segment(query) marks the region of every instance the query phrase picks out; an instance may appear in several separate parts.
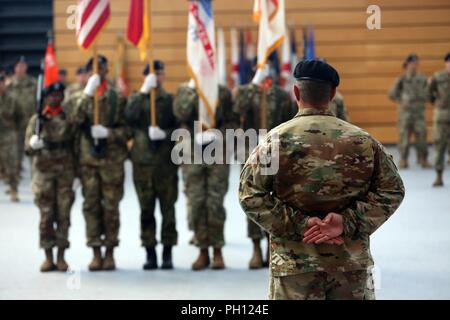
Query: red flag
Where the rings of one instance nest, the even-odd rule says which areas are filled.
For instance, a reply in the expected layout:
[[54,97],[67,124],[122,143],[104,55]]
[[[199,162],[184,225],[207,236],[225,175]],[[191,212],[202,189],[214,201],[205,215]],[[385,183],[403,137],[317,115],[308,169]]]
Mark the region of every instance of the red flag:
[[136,47],[138,47],[140,51],[140,57],[143,62],[147,57],[149,41],[150,41],[149,20],[149,0],[131,0],[129,13],[127,35],[128,40]]
[[58,65],[58,64],[53,45],[52,41],[49,41],[48,44],[46,51],[45,58],[45,66],[44,77],[45,75],[44,83],[44,87],[46,87],[51,84],[57,81],[58,81],[59,77],[58,70],[59,72]]

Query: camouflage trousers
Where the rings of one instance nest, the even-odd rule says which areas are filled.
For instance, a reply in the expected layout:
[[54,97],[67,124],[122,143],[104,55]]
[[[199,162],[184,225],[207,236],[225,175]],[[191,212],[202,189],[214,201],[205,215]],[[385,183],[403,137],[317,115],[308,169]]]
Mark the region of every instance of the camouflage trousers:
[[184,189],[188,202],[188,223],[194,232],[196,240],[196,245],[200,248],[206,248],[210,246],[217,248],[223,247],[225,242],[224,239],[224,225],[226,216],[226,212],[223,203],[228,187],[229,166],[225,164],[214,164],[210,165],[202,164],[184,164],[182,167],[184,185]]
[[162,217],[161,234],[161,243],[164,245],[173,246],[177,244],[177,236],[175,212],[175,205],[178,195],[178,182],[177,167],[172,165],[160,166],[145,165],[133,164],[133,176],[136,192],[139,200],[141,211],[141,236],[142,246],[147,247],[151,247],[157,245],[156,234],[156,224],[154,215],[156,200],[158,200]]
[[304,273],[295,275],[278,277],[270,277],[270,285],[269,298],[272,300],[375,300],[373,280],[371,273],[364,270],[355,270],[357,271],[326,273],[328,272],[318,272]]
[[434,121],[433,128],[433,140],[435,151],[435,160],[434,164],[437,171],[443,171],[445,167],[445,158],[446,150],[449,149],[450,151],[450,122]]
[[251,220],[247,218],[247,230],[248,238],[249,238],[253,240],[259,240],[263,239],[266,235],[266,234],[263,229],[254,222]]
[[123,187],[124,181],[124,167],[122,163],[99,166],[91,166],[81,165],[81,171],[82,191],[84,199],[83,206],[83,213],[85,218],[86,224],[87,245],[90,247],[97,247],[101,246],[112,247],[118,246],[119,243],[118,236],[120,224],[119,215],[119,204],[123,196],[124,191]]
[[426,139],[427,135],[427,130],[424,115],[411,114],[410,112],[401,111],[398,121],[398,125],[399,137],[398,146],[400,154],[402,159],[408,159],[409,152],[410,140],[411,135],[414,135],[415,141],[415,145],[418,157],[422,157],[426,159],[428,154],[427,149],[427,143]]
[[60,248],[69,248],[68,234],[70,225],[70,213],[74,200],[74,193],[72,187],[73,186],[74,174],[73,170],[65,168],[64,171],[53,171],[43,172],[34,168],[32,178],[32,188],[34,195],[34,201],[40,211],[40,222],[39,226],[40,242],[40,247],[44,249],[50,249],[56,246]]
[[[0,169],[4,179],[5,183],[13,190],[17,190],[20,180],[20,160],[18,157],[18,139],[17,135],[8,135],[8,137],[1,137],[3,138],[0,142]],[[8,138],[7,140],[4,138]]]

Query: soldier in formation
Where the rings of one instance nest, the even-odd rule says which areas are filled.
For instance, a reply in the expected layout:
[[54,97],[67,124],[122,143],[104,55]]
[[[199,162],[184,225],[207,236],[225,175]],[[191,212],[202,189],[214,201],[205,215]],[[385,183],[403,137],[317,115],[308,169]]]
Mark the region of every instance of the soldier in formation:
[[[45,260],[41,266],[41,272],[47,272],[55,270],[66,272],[69,267],[64,258],[65,251],[69,246],[68,236],[70,224],[70,213],[74,199],[73,183],[76,171],[76,164],[74,150],[74,138],[77,127],[71,116],[72,112],[62,105],[64,97],[64,84],[56,82],[44,89],[45,107],[40,114],[35,114],[30,120],[26,131],[25,148],[28,155],[32,156],[32,188],[36,204],[40,212],[39,234],[40,238],[40,247],[45,250]],[[56,266],[54,263],[53,250],[57,246],[57,253]]]
[[[162,264],[161,269],[172,269],[172,247],[177,244],[177,235],[175,215],[175,204],[178,194],[178,180],[177,167],[171,159],[171,152],[174,144],[171,140],[171,134],[177,127],[177,121],[173,112],[173,96],[163,88],[165,73],[163,61],[154,60],[154,74],[149,74],[149,66],[147,65],[144,71],[145,80],[139,92],[132,95],[129,99],[125,114],[128,124],[132,131],[133,144],[131,150],[131,160],[133,164],[133,179],[141,210],[141,236],[142,246],[146,248],[147,260],[144,266],[144,270],[152,270],[158,267],[156,251],[156,223],[154,214],[156,202],[158,200],[162,216],[161,235],[160,241],[163,245]],[[155,92],[155,104],[156,126],[151,126],[150,117],[150,93],[153,88]]]

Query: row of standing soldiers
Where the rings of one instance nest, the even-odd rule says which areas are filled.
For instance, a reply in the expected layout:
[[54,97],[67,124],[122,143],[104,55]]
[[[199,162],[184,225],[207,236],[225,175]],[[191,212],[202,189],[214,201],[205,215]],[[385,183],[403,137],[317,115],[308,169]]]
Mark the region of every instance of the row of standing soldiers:
[[418,161],[424,169],[430,166],[427,160],[428,153],[427,150],[427,130],[425,118],[425,105],[428,100],[434,104],[433,125],[433,141],[436,153],[434,166],[437,174],[433,186],[443,186],[443,172],[445,165],[445,155],[447,150],[449,150],[450,136],[450,52],[444,57],[445,69],[436,73],[428,79],[424,74],[418,71],[418,56],[415,54],[411,54],[406,57],[404,64],[405,73],[398,78],[389,92],[389,97],[394,101],[398,102],[399,106],[399,116],[398,120],[399,140],[398,144],[400,155],[400,159],[399,168],[408,168],[408,161],[410,138],[414,134],[418,157]]
[[[206,137],[208,132],[194,133],[194,121],[198,120],[198,95],[193,82],[181,84],[175,96],[164,90],[164,64],[160,61],[154,61],[155,74],[149,74],[149,65],[144,71],[144,81],[140,91],[133,94],[127,99],[121,95],[113,84],[107,80],[108,62],[104,56],[98,56],[98,74],[92,74],[94,60],[90,60],[85,67],[77,70],[78,82],[66,88],[62,82],[55,82],[44,89],[45,107],[40,114],[34,114],[36,82],[26,75],[20,82],[21,92],[13,80],[7,88],[3,76],[0,81],[0,100],[2,149],[7,157],[2,159],[3,177],[16,201],[22,151],[13,149],[24,144],[26,153],[32,160],[32,188],[40,215],[40,247],[45,250],[46,258],[40,269],[44,272],[69,269],[63,255],[69,244],[70,211],[74,202],[76,189],[81,183],[83,199],[83,212],[86,223],[87,245],[93,249],[93,258],[89,266],[90,271],[115,269],[114,249],[119,243],[119,205],[124,193],[124,161],[129,158],[133,165],[133,179],[141,210],[141,240],[147,256],[144,270],[158,269],[156,230],[154,211],[157,200],[160,205],[162,220],[160,242],[163,246],[161,269],[172,269],[172,247],[178,243],[174,207],[178,194],[178,166],[173,163],[170,155],[175,143],[171,138],[172,132],[179,128],[188,129],[193,139],[181,143],[206,145],[210,139]],[[221,249],[224,245],[224,225],[226,213],[223,202],[228,189],[229,164],[181,164],[185,193],[187,197],[188,226],[195,233],[192,241],[199,249],[199,255],[192,265],[192,270],[202,270],[210,265],[214,269],[225,268]],[[294,102],[282,88],[273,84],[268,72],[259,82],[241,86],[233,94],[224,86],[219,86],[219,101],[215,118],[216,127],[225,135],[225,129],[248,128],[262,129],[261,122],[270,129],[292,118],[297,112]],[[250,264],[251,270],[268,265],[263,258],[260,242],[264,235],[260,228],[248,220],[248,234],[255,244]],[[153,88],[156,93],[156,128],[150,125],[150,93]],[[338,115],[346,116],[342,100],[338,97],[330,106]],[[96,94],[99,105],[99,118],[97,123],[94,114],[94,98]],[[260,120],[261,102],[264,98],[267,110],[264,121]],[[55,264],[53,253],[55,246],[58,250]],[[16,64],[26,67],[26,62],[22,60]],[[214,251],[210,262],[210,247]],[[4,136],[3,131],[15,137]]]

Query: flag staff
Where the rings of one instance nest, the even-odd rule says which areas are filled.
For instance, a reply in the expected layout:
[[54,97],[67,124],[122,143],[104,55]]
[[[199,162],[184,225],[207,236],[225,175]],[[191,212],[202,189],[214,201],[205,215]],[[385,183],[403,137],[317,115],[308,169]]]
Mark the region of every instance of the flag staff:
[[[99,104],[98,95],[96,91],[94,94],[94,125],[98,125],[99,123]],[[98,55],[97,46],[96,42],[94,42],[93,47],[93,72],[94,74],[98,74]],[[97,145],[97,140],[96,143]]]
[[[153,53],[152,46],[152,29],[151,20],[152,22],[151,15],[151,0],[148,0],[148,6],[147,11],[148,15],[148,19],[147,19],[149,35],[148,48],[149,66],[150,74],[154,73]],[[152,88],[150,96],[150,122],[152,127],[156,127],[156,117],[155,102],[156,88]]]

